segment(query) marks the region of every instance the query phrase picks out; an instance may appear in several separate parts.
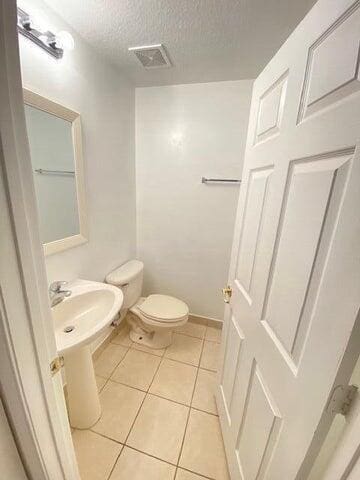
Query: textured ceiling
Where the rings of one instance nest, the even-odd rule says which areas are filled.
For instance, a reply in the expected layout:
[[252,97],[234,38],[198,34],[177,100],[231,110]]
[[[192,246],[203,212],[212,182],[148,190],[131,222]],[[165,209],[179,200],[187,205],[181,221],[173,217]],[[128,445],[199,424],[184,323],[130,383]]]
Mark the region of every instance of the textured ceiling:
[[[315,0],[45,0],[47,4],[69,23],[85,40],[96,48],[98,52],[120,68],[133,82],[136,86],[145,86],[255,78],[315,2]],[[170,69],[146,70],[140,64],[134,54],[127,51],[128,47],[153,44],[163,43],[166,47],[173,65]]]

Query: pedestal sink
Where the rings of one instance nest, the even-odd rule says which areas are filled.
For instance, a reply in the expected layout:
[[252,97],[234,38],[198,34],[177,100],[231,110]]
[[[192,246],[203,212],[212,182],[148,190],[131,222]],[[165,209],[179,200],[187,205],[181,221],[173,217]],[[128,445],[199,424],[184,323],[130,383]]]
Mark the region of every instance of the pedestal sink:
[[81,429],[87,429],[96,423],[101,414],[101,409],[91,354],[90,345],[111,323],[121,308],[123,301],[123,295],[120,289],[103,283],[79,280],[67,285],[67,289],[71,290],[72,294],[52,309],[55,327],[55,332],[57,347],[59,354],[64,356],[68,398],[68,411],[71,426]]

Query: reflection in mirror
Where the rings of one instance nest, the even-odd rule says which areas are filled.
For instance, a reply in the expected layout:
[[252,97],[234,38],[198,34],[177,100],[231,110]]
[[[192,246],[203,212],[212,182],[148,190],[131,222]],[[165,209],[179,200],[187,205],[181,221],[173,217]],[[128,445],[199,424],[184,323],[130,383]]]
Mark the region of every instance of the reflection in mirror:
[[79,114],[28,90],[24,90],[25,114],[30,151],[36,197],[38,207],[40,234],[46,256],[81,244],[87,241],[87,237],[84,180],[82,160],[82,144],[80,118]]
[[34,182],[39,214],[41,239],[44,244],[75,235],[80,233],[76,191],[74,153],[72,138],[72,126],[70,122],[25,104],[25,112],[32,166],[34,174]]

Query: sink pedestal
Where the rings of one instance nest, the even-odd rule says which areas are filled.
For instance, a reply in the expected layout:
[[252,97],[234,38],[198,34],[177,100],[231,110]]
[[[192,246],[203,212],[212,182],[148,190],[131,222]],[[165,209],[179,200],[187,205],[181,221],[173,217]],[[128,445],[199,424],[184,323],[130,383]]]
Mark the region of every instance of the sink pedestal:
[[75,428],[82,429],[87,429],[93,426],[99,420],[101,413],[101,409],[92,358],[90,347],[87,345],[75,349],[64,355],[66,379],[67,383],[68,403],[68,410],[70,425]]

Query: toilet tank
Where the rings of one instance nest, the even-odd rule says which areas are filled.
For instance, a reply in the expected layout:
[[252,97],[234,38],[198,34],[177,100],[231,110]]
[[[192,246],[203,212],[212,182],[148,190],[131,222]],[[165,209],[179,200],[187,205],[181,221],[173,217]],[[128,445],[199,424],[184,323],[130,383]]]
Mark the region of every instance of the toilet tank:
[[143,274],[144,264],[140,261],[136,260],[132,260],[127,262],[111,272],[106,277],[106,282],[120,288],[123,292],[124,298],[122,309],[129,308],[135,304],[141,296],[143,279]]

